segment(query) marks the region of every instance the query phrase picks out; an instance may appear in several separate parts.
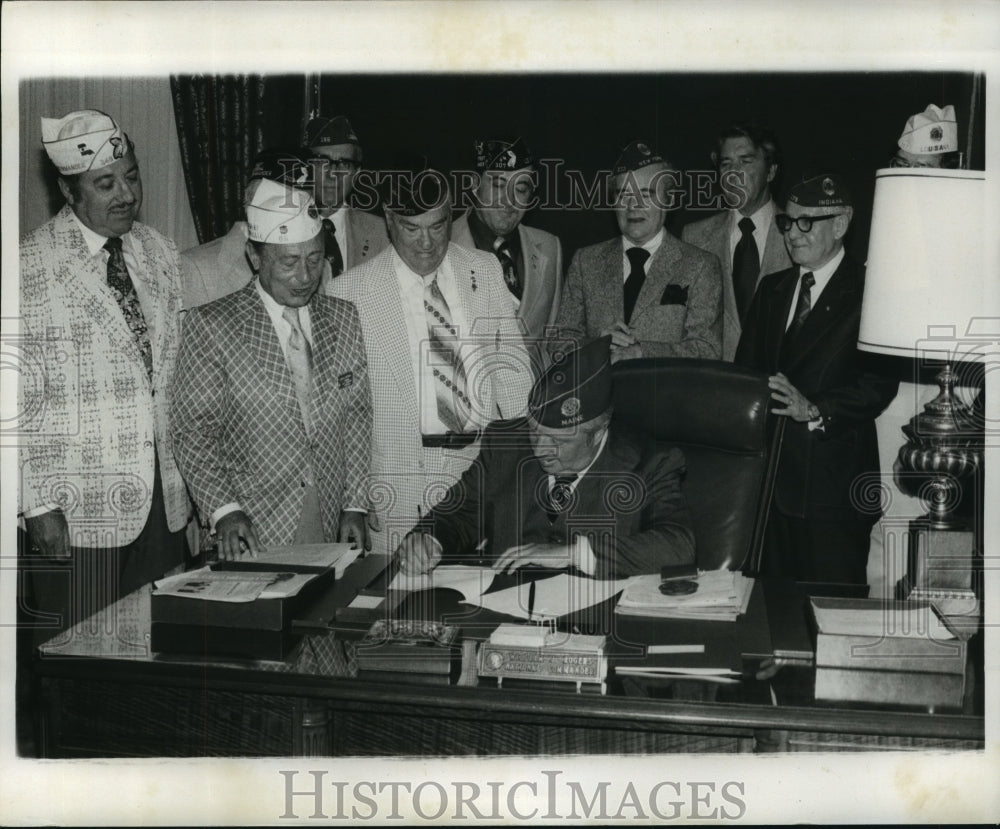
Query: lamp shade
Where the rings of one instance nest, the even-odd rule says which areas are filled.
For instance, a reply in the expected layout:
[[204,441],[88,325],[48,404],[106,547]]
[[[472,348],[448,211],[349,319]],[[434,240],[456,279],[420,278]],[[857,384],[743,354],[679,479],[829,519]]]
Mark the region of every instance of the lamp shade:
[[949,360],[983,360],[981,344],[967,336],[973,329],[972,320],[985,314],[987,240],[984,235],[985,175],[982,171],[924,169],[885,169],[877,171],[864,296],[858,344],[859,349],[891,355]]

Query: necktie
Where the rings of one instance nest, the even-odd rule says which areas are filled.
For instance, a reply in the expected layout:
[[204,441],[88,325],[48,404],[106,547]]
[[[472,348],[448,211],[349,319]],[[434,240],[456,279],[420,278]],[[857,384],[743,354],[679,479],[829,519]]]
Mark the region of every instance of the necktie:
[[800,291],[793,320],[786,331],[783,343],[783,347],[793,342],[800,331],[811,309],[811,289],[815,282],[815,278],[812,272],[806,272],[801,277]]
[[640,247],[631,247],[625,252],[630,264],[630,271],[624,285],[624,320],[626,324],[630,321],[632,313],[645,278],[644,266],[650,255],[648,251]]
[[549,508],[547,512],[550,523],[554,522],[557,516],[568,508],[572,500],[572,484],[577,480],[577,474],[557,476],[549,493]]
[[285,307],[282,313],[283,318],[289,323],[291,330],[286,354],[304,424],[308,433],[312,433],[312,355],[310,345],[301,327],[298,307]]
[[335,227],[331,219],[327,218],[322,221],[324,231],[325,249],[325,257],[330,263],[333,277],[337,277],[343,272],[344,268],[342,253],[337,240]]
[[124,258],[121,238],[111,237],[106,240],[104,247],[109,253],[107,268],[107,281],[113,292],[127,324],[133,335],[143,361],[148,377],[152,380],[153,366],[151,344],[147,327],[137,295]]
[[452,320],[450,309],[441,291],[435,274],[429,281],[425,280],[424,303],[428,327],[430,355],[436,394],[438,415],[448,431],[463,432],[472,407],[466,393],[466,376],[459,352],[461,344]]
[[739,225],[742,235],[735,248],[733,257],[732,270],[732,280],[738,315],[741,322],[744,318],[752,300],[760,270],[759,253],[753,234],[755,226],[751,218],[745,217],[740,220]]
[[514,259],[512,253],[506,240],[502,237],[497,237],[493,244],[493,249],[502,267],[503,271],[504,279],[510,292],[519,300],[522,298],[522,287],[519,280]]

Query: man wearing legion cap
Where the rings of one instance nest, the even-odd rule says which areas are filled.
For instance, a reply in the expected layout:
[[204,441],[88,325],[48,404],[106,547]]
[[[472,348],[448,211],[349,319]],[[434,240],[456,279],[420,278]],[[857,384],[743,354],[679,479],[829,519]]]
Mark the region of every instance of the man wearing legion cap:
[[378,217],[352,206],[350,201],[363,160],[362,148],[358,136],[346,116],[320,117],[309,119],[304,131],[303,144],[311,152],[314,169],[314,198],[323,221],[325,254],[334,278],[381,252],[389,244],[384,222]]
[[325,296],[318,290],[325,266],[322,226],[311,196],[266,179],[260,182],[247,206],[248,236],[246,252],[256,278],[241,290],[189,311],[184,325],[172,415],[178,463],[202,517],[216,534],[220,556],[231,559],[275,545],[365,540],[366,485],[372,417],[366,358],[357,312],[349,303]]
[[38,627],[43,640],[183,562],[189,502],[174,458],[168,420],[178,341],[181,302],[178,257],[174,243],[136,220],[144,196],[139,166],[132,142],[111,116],[97,110],[81,110],[41,122],[42,144],[59,173],[58,185],[66,203],[53,218],[24,237],[20,244],[20,315],[26,358],[21,377],[20,504],[30,542],[22,563],[45,565],[31,573],[38,610],[56,614],[49,627]]
[[[248,234],[246,220],[236,221],[224,236],[187,250],[181,254],[182,287],[184,308],[189,309],[229,294],[249,284],[255,276],[245,251]],[[249,173],[243,200],[244,208],[250,202],[259,183],[265,179],[311,193],[313,173],[307,150],[269,148],[260,152],[256,157]]]
[[454,222],[451,240],[461,246],[494,254],[501,264],[505,280],[529,346],[542,342],[547,328],[554,325],[558,310],[562,286],[562,249],[559,239],[551,233],[524,225],[522,219],[534,200],[536,174],[533,156],[521,137],[475,141],[477,183],[474,205]]
[[481,431],[494,419],[522,416],[531,384],[531,366],[496,256],[466,249],[450,242],[451,198],[446,178],[427,163],[426,157],[409,156],[384,175],[382,200],[391,245],[382,253],[331,282],[330,293],[354,304],[359,311],[372,381],[374,420],[370,473],[372,505],[379,519],[373,545],[377,552],[390,554],[423,513],[432,508],[475,458]]
[[[444,561],[477,557],[479,550],[500,571],[535,565],[557,569],[567,568],[602,579],[658,572],[665,565],[687,564],[695,560],[691,517],[680,486],[685,464],[681,450],[654,448],[648,439],[612,424],[610,337],[603,337],[564,355],[533,386],[526,418],[492,424],[485,432],[479,457],[443,500],[447,508],[434,511],[404,541],[397,553],[402,573],[422,573]],[[628,494],[624,498],[608,497],[612,492]]]
[[843,177],[830,172],[802,179],[789,190],[784,212],[775,216],[794,266],[762,279],[744,323],[735,362],[768,372],[775,414],[786,421],[771,510],[766,532],[763,571],[803,581],[865,583],[870,531],[880,512],[863,499],[866,476],[876,476],[880,470],[874,420],[896,396],[897,380],[879,373],[871,358],[856,349],[864,284],[864,268],[845,254],[844,239],[853,215],[853,200]]
[[[672,188],[677,186],[676,172],[646,141],[632,141],[623,151],[613,169],[612,191],[620,236],[577,251],[570,265],[556,323],[560,336],[582,342],[608,334],[612,335],[611,361],[648,357],[688,357],[721,358],[723,316],[721,270],[717,257],[673,237],[664,229]],[[550,352],[564,346],[553,342]]]
[[954,108],[951,104],[941,108],[931,103],[924,112],[915,114],[909,118],[898,141],[898,150],[889,163],[889,167],[918,168],[937,168],[955,166],[959,163],[958,142],[958,127]]

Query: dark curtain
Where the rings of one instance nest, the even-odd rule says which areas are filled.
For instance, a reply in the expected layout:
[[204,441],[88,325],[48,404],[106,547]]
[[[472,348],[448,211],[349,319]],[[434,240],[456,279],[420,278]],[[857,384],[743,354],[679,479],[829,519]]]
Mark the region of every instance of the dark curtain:
[[225,234],[234,222],[242,218],[242,202],[247,174],[252,161],[263,145],[263,103],[265,80],[261,75],[220,76],[176,75],[170,81],[182,163],[199,242],[203,244]]

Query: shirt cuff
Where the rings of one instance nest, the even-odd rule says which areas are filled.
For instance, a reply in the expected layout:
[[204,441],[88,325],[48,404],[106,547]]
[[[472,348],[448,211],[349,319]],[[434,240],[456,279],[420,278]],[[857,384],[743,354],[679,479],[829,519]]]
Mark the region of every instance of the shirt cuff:
[[233,502],[228,504],[224,505],[213,512],[210,518],[209,528],[211,533],[214,534],[217,522],[226,515],[236,511],[241,511],[243,507],[237,502]]
[[344,512],[355,512],[365,514],[367,514],[368,510],[364,508],[356,507],[343,507],[342,510]]
[[54,502],[51,502],[22,511],[22,515],[25,519],[37,517],[48,512],[59,510],[61,509],[60,505]]
[[588,575],[593,576],[596,570],[597,560],[586,535],[581,534],[575,537],[573,544],[572,557],[577,569]]

